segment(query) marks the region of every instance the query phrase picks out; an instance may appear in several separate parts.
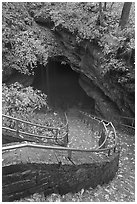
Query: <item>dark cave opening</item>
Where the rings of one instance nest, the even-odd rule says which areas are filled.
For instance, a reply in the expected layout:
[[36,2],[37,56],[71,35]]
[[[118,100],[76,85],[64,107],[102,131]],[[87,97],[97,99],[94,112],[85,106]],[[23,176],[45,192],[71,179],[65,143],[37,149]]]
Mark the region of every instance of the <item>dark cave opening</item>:
[[75,72],[71,68],[68,64],[61,64],[61,62],[50,60],[45,68],[43,65],[38,65],[36,69],[35,70],[35,75],[33,85],[33,87],[40,90],[46,94],[47,94],[48,98],[48,102],[49,106],[56,108],[60,108],[65,110],[72,107],[78,107],[84,110],[88,110],[92,113],[94,113],[95,107],[95,103],[94,99],[93,99],[86,94],[79,84],[79,73]]

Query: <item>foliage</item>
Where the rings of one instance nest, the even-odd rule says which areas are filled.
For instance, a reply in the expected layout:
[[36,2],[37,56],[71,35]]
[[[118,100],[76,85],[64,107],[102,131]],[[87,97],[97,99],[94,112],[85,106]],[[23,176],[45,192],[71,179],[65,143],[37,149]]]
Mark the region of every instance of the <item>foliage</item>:
[[[133,49],[135,49],[135,36],[134,23],[135,25],[134,18],[134,13],[133,11],[134,7],[132,7],[132,12],[133,16],[130,16],[129,22],[125,29],[121,30],[121,29],[119,26],[119,21],[120,15],[118,5],[111,11],[106,12],[106,14],[108,29],[107,28],[108,33],[106,32],[105,31],[99,41],[99,44],[102,48],[102,50],[104,54],[104,58],[102,61],[102,67],[101,65],[102,70],[101,70],[103,74],[106,74],[110,69],[117,70],[119,73],[119,70],[123,70],[123,72],[127,71],[131,72],[131,67],[127,62],[128,59],[124,60],[121,57],[119,60],[118,52],[119,50],[123,51],[123,55],[125,51],[126,52],[129,53],[129,56],[126,57],[130,58],[130,55],[131,54]],[[134,72],[134,67],[132,69]]]
[[[121,14],[123,3],[115,3],[113,7],[113,9],[109,9],[110,3],[108,3],[107,9],[104,13],[105,19],[104,18],[105,24],[102,26],[98,25],[98,21],[97,23],[99,12],[99,5],[98,3],[88,2],[70,2],[65,2],[63,3],[43,3],[42,7],[41,7],[40,11],[36,9],[37,3],[32,5],[33,4],[29,4],[34,13],[34,18],[36,19],[40,16],[43,21],[47,19],[49,19],[49,21],[55,23],[52,25],[53,29],[53,30],[57,30],[64,29],[69,32],[74,34],[82,40],[85,39],[89,39],[90,41],[94,39],[98,39],[104,35],[105,34],[114,32],[118,26]],[[134,29],[133,25],[135,20],[134,17],[134,6],[131,11],[132,15],[130,18],[128,25],[128,30],[132,28],[133,28],[132,32]],[[35,9],[37,10],[35,12],[34,9]]]
[[[50,127],[60,127],[64,126],[64,124],[58,114],[54,112],[52,113],[49,108],[47,102],[47,96],[40,91],[39,90],[35,90],[31,87],[30,86],[25,88],[20,84],[17,82],[8,86],[3,83],[2,88],[2,108],[3,114],[12,116],[13,117],[22,119],[37,124]],[[55,134],[54,131],[47,130],[47,129],[34,126],[26,126],[25,127],[23,123],[20,123],[20,130],[25,131],[36,134],[52,136]],[[3,124],[4,126],[4,124],[9,127],[14,128],[15,128],[15,124],[12,120],[6,119],[4,119]]]
[[[116,59],[116,53],[118,48],[122,48],[125,44],[127,37],[128,39],[128,43],[126,43],[127,49],[131,50],[134,49],[135,29],[135,17],[134,4],[133,2],[128,23],[126,29],[121,30],[119,26],[119,22],[121,15],[123,4],[123,2],[119,3],[114,3],[111,9],[112,3],[107,3],[106,11],[103,11],[104,20],[103,25],[98,23],[99,9],[99,3],[91,2],[56,2],[58,3],[46,2],[35,3],[29,2],[24,3],[14,2],[9,2],[7,3],[3,3],[3,50],[3,69],[5,73],[10,71],[12,69],[16,69],[28,74],[33,72],[33,68],[37,66],[37,61],[45,65],[46,65],[48,58],[54,55],[59,55],[63,54],[63,51],[53,35],[44,28],[35,24],[34,19],[37,23],[37,18],[40,18],[42,23],[53,31],[58,31],[63,30],[70,33],[74,35],[77,43],[79,43],[84,40],[88,40],[91,41],[96,40],[101,48],[104,55],[103,59],[107,59],[103,62],[104,66],[102,66],[102,73],[105,73],[109,70],[105,68],[108,63],[108,59]],[[121,61],[118,66],[121,66]]]
[[[53,127],[57,125],[57,121],[55,122],[54,118],[50,119],[47,115],[43,114],[39,114],[37,111],[44,107],[45,111],[50,109],[49,108],[46,101],[46,95],[42,93],[38,90],[33,90],[33,88],[31,87],[24,88],[22,85],[16,82],[16,83],[10,85],[9,87],[5,84],[2,85],[2,108],[3,114],[12,116],[13,117],[22,119],[37,124]],[[24,132],[27,132],[39,135],[47,135],[52,136],[51,132],[44,128],[42,128],[34,126],[25,125],[21,122],[19,125],[20,130]],[[15,121],[8,119],[4,118],[3,123],[3,125],[7,126],[11,128],[15,128]],[[58,126],[62,125],[60,124],[62,123],[58,122]]]
[[38,61],[39,62],[45,64],[47,63],[48,53],[49,48],[47,44],[43,44],[47,36],[44,36],[44,30],[42,31],[39,27],[34,24],[33,19],[29,14],[27,11],[26,7],[27,7],[26,3],[12,2],[3,2],[2,7],[2,18],[3,16],[2,23],[2,46],[3,68],[3,76],[11,73],[12,69],[16,69],[23,73],[28,74],[32,74],[33,72],[33,68],[36,67]]
[[[102,83],[105,86],[103,81],[105,77],[111,79],[106,82],[106,87],[102,86],[103,92],[106,88],[105,94],[114,99],[109,93],[108,87],[115,82],[119,87],[123,86],[127,91],[125,83],[130,82],[126,85],[132,87],[129,89],[133,94],[134,90],[134,77],[135,73],[134,58],[131,65],[130,60],[131,56],[135,49],[135,18],[134,3],[132,3],[129,19],[126,27],[121,30],[119,23],[124,2],[119,3],[114,2],[112,7],[112,3],[107,3],[106,10],[103,10],[103,18],[101,24],[99,21],[99,17],[100,13],[99,8],[99,3],[87,2],[39,2],[35,3],[29,2],[7,2],[9,3],[3,2],[3,20],[2,35],[3,69],[4,76],[11,73],[14,68],[26,74],[33,74],[33,70],[38,64],[42,64],[45,66],[50,58],[57,56],[62,56],[72,67],[79,68],[82,60],[81,53],[77,53],[79,47],[83,49],[82,52],[86,56],[85,49],[87,41],[91,46],[94,41],[99,48],[99,51],[104,54],[98,55],[100,66],[95,67],[98,69]],[[73,46],[71,48],[69,51],[69,46]],[[114,80],[113,74],[115,74],[115,78]],[[114,96],[116,99],[118,94]],[[67,39],[62,39],[66,37]]]
[[[125,69],[130,69],[131,70],[129,64],[125,68],[126,61],[122,59],[119,60],[117,57],[117,51],[120,49],[124,49],[128,51],[129,55],[135,47],[135,17],[134,4],[133,2],[128,23],[124,30],[119,27],[119,23],[124,2],[118,3],[114,3],[111,9],[112,3],[107,3],[106,11],[103,11],[103,22],[101,25],[98,21],[99,14],[99,3],[87,2],[88,3],[82,2],[65,2],[63,3],[44,3],[40,5],[39,10],[36,9],[37,3],[29,6],[33,10],[34,20],[39,18],[41,22],[51,22],[47,26],[51,26],[52,30],[58,32],[63,31],[70,33],[75,36],[75,38],[78,44],[83,41],[87,40],[91,42],[96,41],[100,47],[104,55],[102,59],[101,73],[104,75],[111,69]],[[114,63],[113,67],[112,65],[113,61]]]
[[29,17],[23,4],[19,3],[8,3],[4,2],[2,5],[2,11],[3,13],[2,18],[3,16],[2,21],[3,25],[2,26],[2,42],[3,66],[3,70],[4,74],[8,73],[8,71],[13,69],[16,62],[20,62],[20,58],[15,59],[15,44],[18,39],[18,35],[21,31],[22,32],[26,31],[31,23],[31,18]]
[[42,93],[38,90],[33,90],[33,88],[32,87],[28,87],[24,88],[23,87],[22,85],[16,82],[8,87],[6,84],[3,84],[2,87],[2,100],[3,114],[10,115],[14,117],[18,117],[24,119],[30,119],[31,116],[33,116],[34,111],[39,109],[42,107],[48,108],[46,101],[46,95]]

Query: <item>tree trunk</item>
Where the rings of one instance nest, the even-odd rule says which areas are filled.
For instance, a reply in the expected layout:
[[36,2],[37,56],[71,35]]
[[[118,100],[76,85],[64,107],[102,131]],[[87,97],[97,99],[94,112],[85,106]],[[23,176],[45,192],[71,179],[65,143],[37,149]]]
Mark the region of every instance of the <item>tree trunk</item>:
[[99,13],[98,20],[98,24],[101,25],[103,24],[103,14],[102,7],[102,3],[100,1],[99,6]]
[[114,4],[114,2],[112,2],[112,3],[109,10],[111,11]]
[[104,2],[103,11],[106,11],[107,10],[106,6],[107,8],[107,2]]
[[133,2],[125,2],[122,10],[121,18],[119,24],[120,27],[121,25],[121,29],[125,29],[124,28],[128,21],[130,11],[132,3]]
[[99,6],[99,14],[97,22],[97,25],[100,25],[104,27],[104,26],[108,26],[107,25],[105,21],[105,15],[103,11],[102,3],[100,1]]

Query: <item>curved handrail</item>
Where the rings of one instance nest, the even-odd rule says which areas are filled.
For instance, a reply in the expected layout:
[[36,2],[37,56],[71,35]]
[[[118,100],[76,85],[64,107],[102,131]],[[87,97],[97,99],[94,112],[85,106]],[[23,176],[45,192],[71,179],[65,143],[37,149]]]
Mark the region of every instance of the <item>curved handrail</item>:
[[54,127],[45,126],[34,123],[31,123],[31,122],[16,118],[14,118],[14,117],[2,114],[2,117],[4,117],[15,120],[16,121],[17,121],[27,124],[34,126],[43,128],[51,130],[49,129],[54,130],[65,129],[63,128],[67,127],[68,123],[68,121],[66,113],[64,114],[65,116],[66,124],[62,127],[58,128]]
[[[2,146],[2,151],[6,151],[7,150],[19,148],[26,147],[30,147],[46,149],[61,150],[63,150],[68,151],[69,158],[71,154],[70,153],[74,151],[79,152],[96,152],[96,153],[109,151],[110,153],[110,150],[114,150],[114,153],[116,148],[117,142],[117,138],[115,129],[112,123],[112,122],[106,121],[106,119],[104,123],[104,121],[94,117],[95,116],[85,114],[84,112],[80,111],[83,115],[88,117],[94,120],[102,123],[105,130],[106,134],[105,140],[103,142],[98,148],[94,149],[79,149],[64,147],[60,147],[48,146],[36,144],[28,143],[24,144],[14,145],[3,147]],[[109,129],[108,131],[106,127],[106,126],[110,125],[111,125],[112,128],[114,133],[114,141],[115,141],[114,145],[113,145],[109,147],[102,148],[105,143],[106,143],[108,136]],[[68,128],[68,123],[67,116],[65,113],[65,116],[66,124],[62,127],[59,129],[63,129],[61,128],[66,127]],[[66,136],[67,132],[66,134],[63,135]],[[107,122],[107,124],[105,123]]]
[[14,117],[2,114],[2,117],[4,117],[15,120],[16,121],[17,121],[30,125],[43,128],[48,129],[54,130],[52,129],[57,130],[58,130],[58,128],[46,126],[44,126],[37,124],[27,121],[21,119],[15,118]]
[[104,145],[106,142],[108,138],[107,130],[103,122],[102,123],[106,132],[106,136],[103,142],[97,149],[99,149],[104,146]]
[[102,149],[82,149],[70,148],[66,147],[54,146],[47,146],[38,144],[26,143],[25,144],[21,144],[13,145],[2,147],[2,151],[6,151],[8,150],[20,148],[27,147],[31,147],[43,149],[47,149],[58,150],[62,150],[69,151],[74,152],[72,151],[77,152],[95,152],[99,153],[97,152],[102,152],[110,150],[114,148],[115,147],[111,147]]
[[[41,125],[26,121],[21,119],[15,118],[14,117],[2,114],[2,118],[3,117],[14,120],[15,122],[16,120],[16,129],[8,128],[10,127],[2,127],[2,129],[8,130],[14,132],[15,132],[18,134],[15,136],[20,138],[19,134],[23,134],[26,135],[31,136],[36,139],[42,139],[40,138],[49,139],[55,139],[56,137],[56,141],[57,143],[57,139],[62,139],[66,137],[67,137],[68,133],[68,122],[66,112],[64,115],[65,121],[65,125],[64,123],[63,127],[53,127],[45,126]],[[51,131],[55,131],[55,135],[49,137],[44,135],[39,135],[26,132],[20,131],[19,128],[18,123],[21,123],[30,125],[34,127],[37,127],[45,129]],[[60,132],[65,130],[66,130],[65,134],[63,134]]]
[[128,120],[129,121],[130,120],[132,124],[133,125],[129,125],[121,123],[120,124],[126,127],[130,128],[135,129],[134,122],[135,124],[135,118],[124,116],[119,116],[119,118]]
[[[43,136],[30,133],[21,131],[18,131],[18,133],[26,135],[35,137],[42,138],[45,136],[43,134]],[[15,131],[17,130],[6,127],[2,127],[2,129],[8,130],[13,132],[17,132]],[[50,139],[48,138],[52,139],[55,137],[46,137],[46,139]]]
[[131,117],[124,116],[120,116],[120,118],[125,118],[135,120],[135,118]]
[[[117,122],[118,120],[119,122],[118,117],[119,118],[123,119],[121,118],[126,119],[130,120],[135,121],[135,118],[124,116],[121,116],[117,117]],[[91,115],[94,117],[100,120],[104,120],[102,121],[110,123],[109,122],[109,120],[108,122],[105,118],[105,120],[97,116]],[[132,125],[132,126],[121,123],[121,125],[126,126],[124,127],[128,127],[134,129],[136,128]]]
[[88,117],[99,122],[100,123],[101,122],[105,130],[106,134],[104,135],[106,135],[104,140],[102,144],[98,147],[95,149],[101,149],[104,145],[106,142],[108,138],[109,137],[107,128],[105,127],[111,125],[112,129],[113,129],[114,137],[114,146],[113,144],[112,148],[115,148],[117,144],[117,137],[115,129],[113,124],[111,123],[113,122],[110,122],[101,118],[97,117],[98,116],[89,115],[83,112],[84,111],[79,111],[79,112],[87,117]]

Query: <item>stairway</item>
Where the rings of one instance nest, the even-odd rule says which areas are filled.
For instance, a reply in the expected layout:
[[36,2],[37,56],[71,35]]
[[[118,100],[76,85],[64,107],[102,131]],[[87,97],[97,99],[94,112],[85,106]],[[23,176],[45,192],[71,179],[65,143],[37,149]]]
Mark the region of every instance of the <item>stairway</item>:
[[[135,139],[134,135],[129,135],[126,133],[121,132],[117,130],[117,135],[119,139],[119,141],[121,145],[121,151],[120,156],[119,169],[116,176],[115,177],[109,184],[106,184],[102,186],[98,185],[96,189],[92,189],[86,190],[80,198],[79,201],[86,202],[135,202]],[[78,198],[74,196],[68,201],[78,202]],[[65,201],[65,198],[62,200]],[[67,199],[67,194],[66,197]]]
[[[98,185],[96,189],[92,189],[87,190],[81,195],[80,193],[75,195],[72,195],[68,194],[61,197],[57,197],[58,200],[65,202],[65,201],[74,202],[80,202],[78,201],[87,202],[135,202],[135,136],[128,133],[128,131],[121,131],[117,130],[117,134],[121,148],[119,167],[117,174],[113,180],[107,184],[106,184],[102,186]],[[82,149],[89,147],[88,148],[94,147],[94,145],[97,145],[97,139],[93,144],[91,136],[88,131],[90,130],[78,117],[76,111],[73,110],[68,113],[68,117],[70,130],[70,136],[69,134],[70,141],[68,145],[71,147],[77,147],[79,144]],[[95,156],[97,160],[100,156],[92,155],[92,158],[95,159]],[[80,137],[81,141],[78,141]],[[110,144],[111,146],[111,142],[110,140]]]
[[[85,191],[80,197],[77,195],[73,195],[72,194],[71,199],[69,194],[66,195],[62,197],[58,198],[61,201],[78,202],[76,201],[89,202],[134,202],[135,200],[135,139],[134,135],[130,135],[127,131],[121,131],[117,130],[117,137],[118,137],[121,148],[119,167],[117,174],[113,180],[107,184],[106,184],[102,186],[98,185],[96,189],[90,189]],[[79,117],[78,116],[77,111],[76,109],[72,109],[68,111],[69,131],[69,142],[68,146],[71,147],[77,148],[79,145],[79,147],[84,149],[88,148],[90,149],[96,147],[98,144],[98,140],[97,135],[92,132],[90,127],[87,127],[87,125],[83,123]],[[92,154],[93,161],[97,160],[103,155]],[[110,141],[109,145],[112,145],[112,141]],[[69,199],[68,201],[68,197],[69,195]],[[88,161],[88,156],[87,159]]]
[[[114,179],[108,184],[102,185],[104,186],[99,186],[95,189],[89,189],[84,191],[84,192],[79,199],[77,195],[72,195],[69,201],[95,202],[131,202],[135,201],[135,143],[135,139],[133,135],[128,135],[128,133],[124,132],[117,131],[117,135],[121,146],[119,169]],[[92,149],[98,147],[98,138],[97,134],[91,131],[91,127],[82,122],[78,115],[77,109],[69,109],[68,113],[67,113],[69,125],[69,140],[68,147],[86,149]],[[73,158],[71,162],[67,158],[67,153],[62,154],[62,152],[53,151],[51,150],[47,150],[47,155],[45,150],[40,150],[30,151],[30,149],[26,148],[22,150],[14,150],[9,153],[5,153],[5,165],[9,164],[12,160],[14,165],[15,160],[21,161],[23,163],[29,162],[44,163],[46,159],[49,164],[54,163],[58,164],[60,161],[63,164],[76,165],[73,162]],[[84,155],[88,163],[90,161],[98,161],[104,157],[104,155],[92,153]],[[68,194],[59,197],[61,201],[68,201]],[[82,158],[78,158],[80,159],[74,161],[78,163],[82,162]],[[22,201],[26,199],[24,198]],[[46,202],[46,197],[45,200]],[[107,160],[107,156],[106,157]]]
[[88,126],[82,121],[78,115],[78,113],[77,109],[70,109],[68,113],[69,131],[69,140],[68,147],[84,149],[92,149],[97,147],[98,145],[98,139],[96,134],[91,130],[90,126]]

